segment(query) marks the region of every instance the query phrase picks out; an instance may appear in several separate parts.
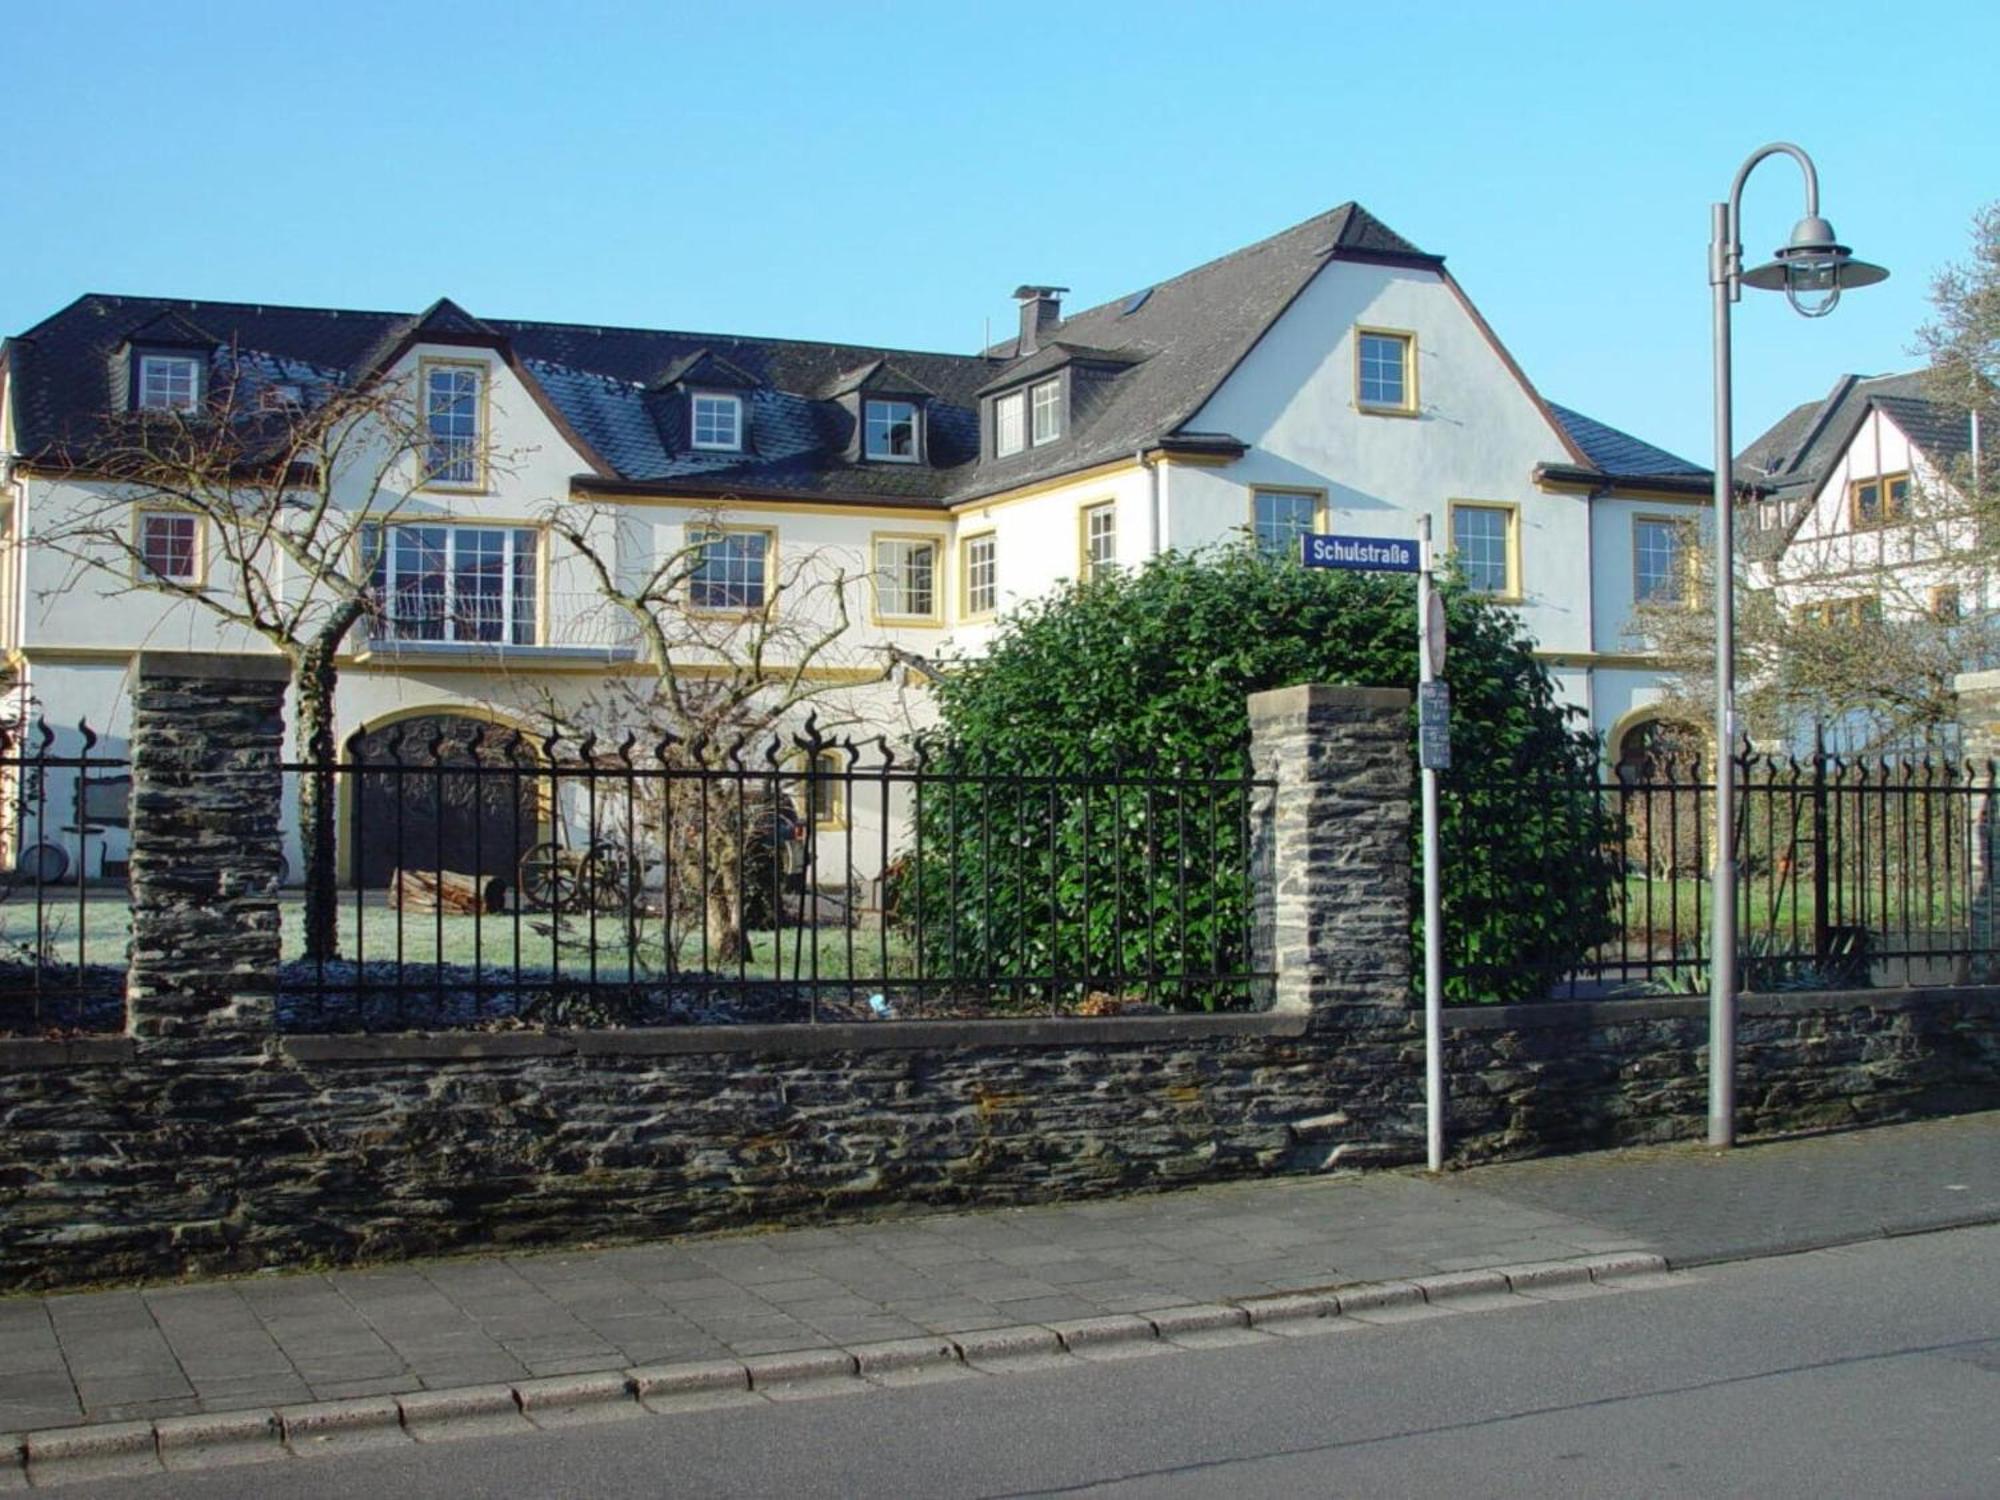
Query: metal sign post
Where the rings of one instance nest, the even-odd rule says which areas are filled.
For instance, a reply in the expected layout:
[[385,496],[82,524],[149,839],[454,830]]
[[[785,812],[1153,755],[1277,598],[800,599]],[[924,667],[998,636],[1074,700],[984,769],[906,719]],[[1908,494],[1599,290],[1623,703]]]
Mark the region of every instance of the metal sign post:
[[1446,644],[1443,603],[1434,586],[1430,517],[1420,516],[1415,543],[1403,539],[1308,533],[1301,538],[1301,560],[1305,566],[1355,571],[1416,573],[1417,577],[1417,618],[1419,657],[1419,759],[1421,788],[1427,1136],[1429,1170],[1441,1171],[1443,1152],[1444,1090],[1442,1060],[1442,932],[1437,771],[1450,767],[1449,687],[1436,678],[1443,664]]
[[1442,603],[1434,588],[1429,516],[1418,517],[1419,750],[1421,795],[1421,847],[1423,894],[1427,1159],[1430,1172],[1440,1171],[1443,1163],[1444,1101],[1442,1046],[1442,972],[1438,770],[1449,767],[1449,698],[1447,685],[1436,680],[1445,650]]

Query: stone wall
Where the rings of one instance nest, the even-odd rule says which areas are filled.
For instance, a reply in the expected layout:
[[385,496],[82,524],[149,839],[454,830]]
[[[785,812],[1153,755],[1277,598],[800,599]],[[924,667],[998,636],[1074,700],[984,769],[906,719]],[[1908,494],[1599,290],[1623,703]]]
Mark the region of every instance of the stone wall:
[[[410,1255],[462,1247],[651,1237],[724,1225],[950,1205],[1015,1203],[1257,1175],[1421,1160],[1423,1039],[1409,988],[1407,695],[1312,687],[1253,699],[1253,757],[1278,788],[1255,815],[1262,942],[1276,971],[1277,1006],[1264,1014],[412,1036],[277,1037],[241,967],[264,951],[262,864],[199,860],[178,888],[170,865],[148,873],[147,975],[132,991],[130,1036],[69,1041],[0,1040],[0,1288]],[[1449,1015],[1450,1146],[1459,1161],[1701,1136],[1705,1122],[1702,1001],[1654,1001],[1460,1010]],[[1782,1131],[2000,1105],[2000,990],[1746,997],[1739,1029],[1745,1130]],[[270,687],[179,663],[140,690],[185,697],[216,736],[148,776],[134,819],[184,817],[183,799],[234,785],[220,805],[229,817],[263,818],[261,795],[231,779],[272,775]],[[219,931],[196,917],[214,908],[239,915]]]

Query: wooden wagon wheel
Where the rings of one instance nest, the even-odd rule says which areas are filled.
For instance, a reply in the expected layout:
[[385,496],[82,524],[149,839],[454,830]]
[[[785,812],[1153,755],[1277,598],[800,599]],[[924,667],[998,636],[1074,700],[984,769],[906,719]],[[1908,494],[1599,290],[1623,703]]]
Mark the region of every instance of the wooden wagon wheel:
[[524,903],[535,909],[560,910],[574,897],[576,887],[575,875],[570,856],[554,841],[534,844],[521,858],[518,865],[518,889]]

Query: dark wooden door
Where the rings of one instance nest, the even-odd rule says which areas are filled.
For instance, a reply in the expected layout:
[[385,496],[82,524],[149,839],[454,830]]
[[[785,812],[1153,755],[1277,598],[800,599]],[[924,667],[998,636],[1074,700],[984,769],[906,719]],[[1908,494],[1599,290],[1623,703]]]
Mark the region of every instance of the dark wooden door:
[[448,871],[500,879],[513,889],[521,855],[540,838],[533,742],[484,721],[461,715],[439,714],[403,720],[385,728],[356,735],[349,743],[350,759],[367,768],[354,776],[348,813],[358,880],[366,888],[387,887],[395,870]]

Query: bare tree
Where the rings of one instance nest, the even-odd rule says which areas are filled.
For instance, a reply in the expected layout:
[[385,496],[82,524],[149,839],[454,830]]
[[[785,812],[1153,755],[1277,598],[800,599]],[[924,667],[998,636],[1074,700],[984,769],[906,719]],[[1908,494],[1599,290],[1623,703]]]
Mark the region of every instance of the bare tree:
[[[630,626],[647,671],[611,678],[578,701],[565,703],[545,691],[535,705],[535,715],[563,738],[637,744],[647,764],[694,775],[630,784],[643,805],[634,819],[656,839],[682,911],[701,914],[711,958],[732,963],[747,954],[747,911],[771,885],[763,876],[784,828],[812,811],[791,804],[789,789],[810,787],[809,766],[782,773],[768,749],[809,714],[820,738],[797,746],[800,755],[869,720],[857,692],[892,680],[898,665],[886,651],[862,665],[848,642],[857,580],[818,550],[773,556],[768,533],[727,526],[726,502],[689,520],[681,544],[649,554],[638,570],[621,569],[604,510],[589,506],[560,506],[546,517],[611,612]],[[678,934],[664,933],[666,966],[674,966]],[[625,857],[629,868],[644,863],[635,851]]]
[[[287,370],[275,381],[259,361],[230,352],[218,362],[207,398],[192,410],[141,410],[107,415],[96,431],[57,456],[78,501],[38,530],[37,541],[71,559],[71,582],[92,577],[110,594],[148,593],[193,604],[245,637],[260,639],[284,655],[292,669],[296,742],[302,759],[331,760],[338,655],[357,625],[377,611],[372,579],[384,528],[443,464],[492,460],[434,444],[409,379],[385,376],[355,383],[330,373]],[[308,956],[330,956],[336,949],[333,807],[328,776],[306,776],[301,786],[300,815],[306,898],[305,943]],[[163,558],[133,521],[145,509],[192,516],[188,554]]]

